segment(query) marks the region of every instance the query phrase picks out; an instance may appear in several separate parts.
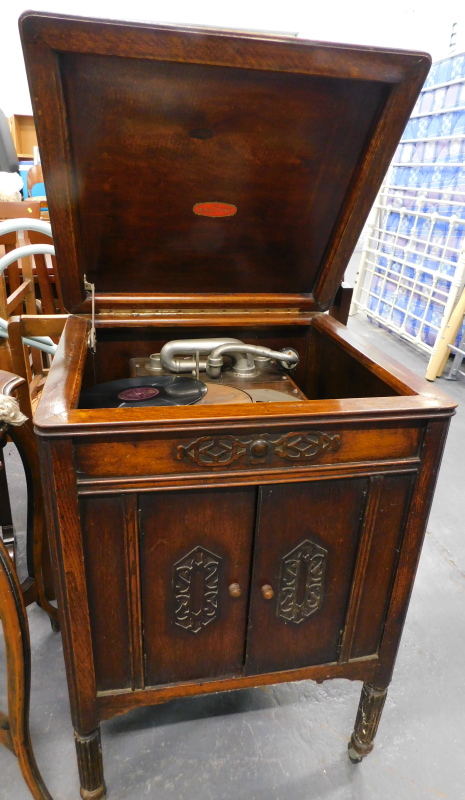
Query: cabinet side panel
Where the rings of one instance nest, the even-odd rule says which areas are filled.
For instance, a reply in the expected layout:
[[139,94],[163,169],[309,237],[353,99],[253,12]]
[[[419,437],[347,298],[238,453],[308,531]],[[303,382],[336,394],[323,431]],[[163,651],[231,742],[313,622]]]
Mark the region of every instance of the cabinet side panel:
[[[247,656],[247,674],[290,669],[336,661],[348,602],[367,488],[367,479],[340,479],[261,487],[251,594],[251,604]],[[266,587],[271,587],[274,595],[267,594]]]
[[376,653],[378,648],[389,603],[396,565],[404,531],[405,521],[414,479],[412,475],[393,475],[384,477],[376,518],[374,524],[375,528],[368,556],[358,610],[355,631],[350,649],[349,658],[356,658]]
[[117,496],[88,497],[80,501],[80,511],[83,533],[83,541],[95,667],[98,691],[130,687],[131,683],[131,671],[128,602],[126,579],[124,533],[124,523],[125,517],[122,496]]
[[251,553],[256,501],[256,487],[156,492],[140,495],[139,502],[142,604],[146,674],[146,685],[151,685],[240,673],[243,667]]
[[66,438],[51,442],[38,437],[42,481],[57,596],[72,717],[74,728],[83,736],[92,733],[99,724],[98,710],[95,702],[96,684],[90,627],[90,612],[88,604],[82,540],[72,442]]
[[422,546],[449,425],[450,420],[430,420],[426,429],[421,452],[422,462],[415,483],[395,574],[394,584],[390,601],[388,613],[379,648],[379,667],[375,685],[387,685],[391,676],[409,603]]

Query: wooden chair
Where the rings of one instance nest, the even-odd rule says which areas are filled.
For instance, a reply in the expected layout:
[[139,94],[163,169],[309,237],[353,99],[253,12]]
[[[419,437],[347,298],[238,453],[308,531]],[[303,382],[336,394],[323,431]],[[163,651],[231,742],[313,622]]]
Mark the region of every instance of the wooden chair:
[[[0,276],[0,318],[7,320],[10,315],[22,307],[23,302],[30,313],[36,313],[36,302],[31,259],[24,259],[22,277],[20,274],[18,261],[8,267],[8,277],[9,295],[7,291],[7,283],[4,276]],[[3,540],[11,556],[14,556],[14,533],[9,494],[5,470],[1,470],[0,475],[0,527]],[[0,203],[0,218],[12,219],[29,214],[30,218],[35,220],[39,219],[40,208],[38,203],[27,204],[18,202]],[[12,369],[11,354],[7,340],[0,338],[0,369]],[[4,248],[6,253],[11,253],[17,246],[17,236],[16,232],[0,235],[0,243]],[[40,353],[34,353],[32,357],[34,371],[43,373],[43,359]],[[24,413],[28,416],[32,416],[32,410],[30,400],[23,400]],[[4,445],[6,437],[2,438]]]
[[[48,370],[48,363],[38,349],[27,347],[20,337],[13,352],[8,339],[3,339],[0,345],[0,368],[19,374],[22,379],[20,391],[20,404],[23,412],[29,420],[24,430],[28,429],[29,436],[24,446],[31,450],[30,463],[34,465],[37,461],[36,444],[32,429],[33,409]],[[32,527],[28,525],[28,559],[29,575],[35,576],[32,582],[31,594],[32,600],[36,599],[50,616],[54,625],[56,621],[56,610],[46,602],[54,598],[54,594],[48,546],[41,543],[45,537],[45,522],[39,473],[37,467],[35,479],[31,481],[31,487],[34,483],[34,510],[35,519]],[[30,261],[29,255],[23,262],[23,282],[8,296],[4,279],[0,279],[0,317],[6,321],[15,310],[22,310],[23,301],[30,314],[38,317],[32,275],[24,275],[24,261]],[[15,545],[7,480],[4,469],[0,474],[0,528],[12,556]],[[50,231],[49,225],[39,221],[37,217],[31,221],[31,226],[38,228],[41,235],[46,230]],[[16,215],[10,223],[2,225],[2,231],[6,236],[15,223]],[[51,239],[47,236],[47,247],[41,250],[51,252]],[[19,205],[21,213],[27,204],[11,204],[4,205]],[[20,448],[13,434],[9,436]],[[42,245],[33,244],[31,247],[40,249]],[[23,439],[28,435],[24,432]],[[15,255],[10,251],[9,256]]]
[[[55,257],[36,254],[21,261],[26,264],[26,269],[37,282],[40,294],[40,301],[43,313],[49,314],[58,312],[63,314],[64,308],[56,266]],[[42,215],[41,202],[33,199],[27,202],[0,202],[0,220],[30,217],[32,219],[40,219]],[[10,293],[16,291],[21,283],[21,270],[17,262],[9,266],[6,273]],[[20,244],[17,233],[13,232],[0,237],[0,245],[4,246],[6,253],[10,252]],[[27,231],[25,235],[25,243],[38,244],[50,244],[50,238],[40,233],[33,231]],[[29,309],[27,313],[35,313]],[[56,291],[52,291],[54,286]]]
[[[8,287],[4,277],[0,277],[0,317],[6,320],[24,305],[26,313],[33,314],[37,313],[32,257],[22,258],[22,270],[20,274],[19,263],[15,262],[8,267],[7,273]],[[41,206],[37,203],[5,202],[0,204],[0,220],[6,219],[11,220],[28,216],[32,219],[39,219]],[[0,236],[0,244],[4,244],[5,250],[8,254],[17,247],[18,238],[16,232]],[[5,340],[0,342],[0,369],[11,369],[8,344]],[[43,362],[40,353],[36,352],[32,356],[35,372],[40,372]]]
[[[34,201],[29,203],[23,202],[0,202],[0,221],[21,218],[40,219],[40,202]],[[7,269],[5,275],[9,285],[10,292],[17,290],[21,283],[20,270],[20,265],[16,262]],[[4,235],[0,235],[0,245],[3,245],[7,254],[18,246],[18,235],[15,231]]]
[[52,800],[38,769],[33,752],[29,728],[30,684],[31,663],[28,619],[17,576],[4,544],[0,540],[0,614],[4,635],[7,665],[8,715],[0,711],[0,743],[6,747],[17,757],[20,769],[33,797],[37,800]]
[[[20,769],[33,797],[37,800],[52,800],[38,769],[33,752],[29,728],[30,687],[31,677],[31,661],[28,622],[25,605],[29,600],[28,594],[29,590],[20,585],[14,567],[3,542],[0,539],[0,616],[2,623],[5,644],[7,672],[8,716],[0,711],[0,743],[9,749],[17,757]],[[0,371],[0,395],[9,396],[23,381],[10,373]],[[12,427],[0,418],[0,435],[5,436],[7,431],[11,434]]]
[[[37,314],[37,308],[33,275],[31,265],[32,255],[39,253],[55,254],[51,242],[51,231],[49,223],[34,218],[30,224],[29,233],[33,236],[34,232],[38,232],[38,238],[47,240],[45,244],[41,243],[27,244],[7,253],[0,261],[2,268],[7,267],[9,271],[15,265],[14,260],[15,256],[22,261],[22,275],[17,275],[19,281],[22,276],[22,283],[9,294],[7,292],[6,282],[0,278],[0,318],[5,321],[9,319],[13,313],[24,311],[28,314]],[[32,408],[31,404],[37,396],[48,369],[48,360],[41,351],[32,347],[29,351],[25,350],[24,355],[30,399],[24,398],[22,409],[27,416],[32,417]],[[13,219],[0,222],[0,237],[16,231],[20,233],[30,223],[25,223],[24,218]],[[11,353],[8,341],[3,340],[0,346],[0,368],[12,370]],[[48,295],[48,303],[54,312],[55,308],[51,295]],[[18,236],[22,246],[25,243]],[[46,264],[42,262],[46,272]],[[17,204],[24,206],[28,204]]]
[[[27,177],[27,185],[28,197],[33,197],[33,191],[34,187],[38,184],[44,184],[43,172],[41,165],[34,165],[28,170]],[[45,194],[45,191],[40,193],[40,186],[39,188],[39,194]]]
[[[55,256],[49,255],[35,254],[33,257],[35,264],[35,272],[40,292],[40,300],[43,314],[65,313]],[[33,231],[28,231],[28,238],[31,244],[50,244],[50,238],[43,234]],[[50,268],[47,264],[48,260],[50,263]]]
[[[16,386],[16,393],[21,409],[29,419],[20,431],[14,431],[8,435],[19,449],[21,444],[18,440],[22,435],[29,454],[29,464],[32,465],[33,471],[28,489],[34,499],[34,517],[30,525],[28,515],[27,541],[28,567],[29,574],[34,577],[34,583],[29,591],[31,603],[35,598],[51,618],[53,629],[57,629],[57,610],[46,601],[55,599],[47,536],[37,453],[37,445],[33,430],[32,419],[35,402],[30,393],[31,371],[27,350],[24,345],[22,337],[22,329],[35,320],[34,335],[47,336],[49,331],[54,338],[59,338],[68,315],[32,315],[26,317],[24,326],[19,316],[9,320],[9,354],[12,371],[22,379]],[[3,535],[10,533],[9,547],[12,551],[14,547],[14,531],[8,525],[12,526],[8,495],[8,487],[4,471],[0,471],[0,506],[2,510],[0,521],[3,528]]]
[[[27,564],[27,578],[20,584],[25,606],[35,602],[49,615],[53,630],[59,630],[57,609],[50,604],[46,584],[51,586],[50,566],[41,481],[36,441],[31,418],[25,418],[24,423],[17,427],[6,425],[0,426],[0,451],[2,455],[7,436],[16,446],[25,472],[27,491],[27,544],[26,548]],[[9,397],[13,390],[17,393],[25,384],[24,378],[5,371],[0,371],[0,395]],[[0,472],[5,476],[5,466],[2,458],[2,468]],[[18,397],[20,409],[22,401]]]

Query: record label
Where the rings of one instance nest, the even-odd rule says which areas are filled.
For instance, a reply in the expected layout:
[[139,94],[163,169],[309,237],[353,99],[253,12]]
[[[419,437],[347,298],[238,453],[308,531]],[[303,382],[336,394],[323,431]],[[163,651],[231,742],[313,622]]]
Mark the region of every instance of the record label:
[[158,389],[153,387],[145,386],[140,386],[138,387],[130,388],[118,393],[117,397],[124,401],[140,401],[155,397],[160,393]]

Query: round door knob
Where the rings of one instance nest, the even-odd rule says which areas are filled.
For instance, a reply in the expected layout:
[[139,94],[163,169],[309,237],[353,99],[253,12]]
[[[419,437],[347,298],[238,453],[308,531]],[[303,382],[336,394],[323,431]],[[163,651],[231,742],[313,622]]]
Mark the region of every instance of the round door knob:
[[269,450],[269,446],[268,442],[262,439],[257,439],[251,444],[250,448],[250,452],[254,457],[259,458],[264,458],[268,454]]
[[241,589],[239,584],[237,583],[232,583],[229,587],[229,593],[231,597],[240,597],[241,595]]
[[272,599],[274,595],[274,591],[270,585],[266,584],[261,587],[261,591],[263,596],[265,600],[270,600]]

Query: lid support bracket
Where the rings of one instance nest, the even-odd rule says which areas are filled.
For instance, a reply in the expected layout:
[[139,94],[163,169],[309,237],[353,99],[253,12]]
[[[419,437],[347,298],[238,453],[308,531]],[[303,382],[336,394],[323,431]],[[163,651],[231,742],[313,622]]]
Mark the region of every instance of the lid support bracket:
[[85,290],[91,292],[91,327],[88,336],[88,347],[93,354],[97,353],[96,352],[96,339],[95,316],[95,283],[89,283],[86,278],[86,275],[84,275],[84,286]]

